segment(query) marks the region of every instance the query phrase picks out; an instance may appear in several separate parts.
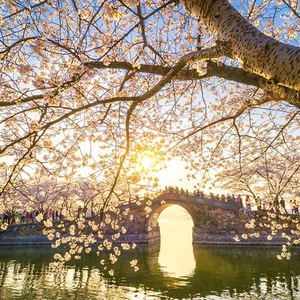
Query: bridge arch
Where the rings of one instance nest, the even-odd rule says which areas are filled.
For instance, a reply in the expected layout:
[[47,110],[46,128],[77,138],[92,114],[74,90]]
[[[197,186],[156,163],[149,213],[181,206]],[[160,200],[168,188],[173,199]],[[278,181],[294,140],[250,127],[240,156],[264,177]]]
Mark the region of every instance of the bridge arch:
[[193,222],[193,226],[195,225],[196,219],[195,211],[191,208],[191,206],[186,203],[177,200],[171,199],[167,199],[162,203],[153,205],[152,210],[149,216],[148,221],[147,227],[152,228],[159,227],[158,220],[161,213],[167,208],[176,205],[182,207],[190,216]]
[[239,227],[239,222],[237,222],[237,216],[239,215],[240,205],[234,202],[223,202],[203,196],[193,195],[187,195],[171,192],[160,195],[156,198],[152,200],[152,210],[145,223],[146,227],[148,230],[148,240],[153,242],[160,240],[160,230],[158,222],[158,217],[163,210],[172,205],[179,205],[187,211],[191,217],[193,222],[192,234],[193,238],[193,243],[209,243],[211,239],[220,238],[223,240],[219,242],[221,243],[225,242],[224,235],[227,243],[227,237],[232,240],[232,235],[237,231],[235,227]]

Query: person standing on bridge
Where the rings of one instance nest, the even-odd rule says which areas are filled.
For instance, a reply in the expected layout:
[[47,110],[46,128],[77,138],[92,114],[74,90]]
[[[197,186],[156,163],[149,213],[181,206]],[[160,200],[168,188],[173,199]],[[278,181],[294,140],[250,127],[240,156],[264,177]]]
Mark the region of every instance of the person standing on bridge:
[[246,215],[251,216],[251,211],[252,211],[251,207],[251,203],[249,195],[246,195],[245,204],[245,206],[244,211]]
[[288,214],[288,213],[285,206],[285,202],[283,198],[281,196],[281,199],[279,203],[280,203],[281,212],[287,214]]
[[250,213],[251,209],[251,203],[249,195],[246,195],[245,204],[246,208]]
[[242,198],[240,194],[239,194],[236,199],[235,201],[242,206],[243,205],[242,202]]
[[256,199],[255,203],[256,201],[257,211],[261,211],[262,206],[262,202],[259,196],[258,195]]

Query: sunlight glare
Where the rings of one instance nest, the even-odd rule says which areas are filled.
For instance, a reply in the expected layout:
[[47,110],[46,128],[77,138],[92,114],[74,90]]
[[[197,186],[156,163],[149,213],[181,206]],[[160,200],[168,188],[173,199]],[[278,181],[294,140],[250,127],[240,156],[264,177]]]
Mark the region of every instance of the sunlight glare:
[[139,155],[138,164],[142,171],[149,171],[154,168],[155,164],[155,154],[150,151],[147,151],[143,152]]
[[154,162],[153,158],[148,156],[144,156],[142,159],[141,163],[144,168],[147,169],[151,168],[151,167]]

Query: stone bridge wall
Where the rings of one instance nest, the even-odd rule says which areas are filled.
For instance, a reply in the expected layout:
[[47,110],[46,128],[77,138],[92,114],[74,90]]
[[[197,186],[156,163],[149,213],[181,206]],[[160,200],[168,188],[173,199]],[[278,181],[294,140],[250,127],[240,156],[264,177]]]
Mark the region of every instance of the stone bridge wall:
[[3,245],[19,245],[17,244],[24,245],[22,244],[34,245],[41,244],[39,245],[50,244],[52,243],[47,239],[47,237],[42,234],[42,231],[44,227],[40,224],[36,223],[33,224],[28,224],[12,225],[8,226],[6,230],[0,232],[0,246]]
[[[221,209],[212,209],[209,207],[203,207],[203,209],[197,211],[198,217],[193,230],[193,243],[214,244],[237,244],[237,242],[233,239],[238,236],[240,240],[238,244],[276,245],[286,243],[287,239],[283,238],[281,234],[282,231],[278,231],[276,235],[272,235],[272,229],[264,226],[260,226],[259,224],[268,224],[271,222],[266,222],[266,214],[257,215],[254,217],[245,215],[244,211],[234,212],[236,211],[225,211]],[[250,223],[251,220],[255,220],[256,227],[252,229],[245,226]],[[279,224],[286,223],[278,218],[277,217],[275,220]],[[295,229],[295,224],[290,221],[288,226]],[[268,236],[272,236],[272,240],[268,240]],[[255,237],[257,233],[260,237]],[[287,231],[285,232],[290,233],[290,229]]]

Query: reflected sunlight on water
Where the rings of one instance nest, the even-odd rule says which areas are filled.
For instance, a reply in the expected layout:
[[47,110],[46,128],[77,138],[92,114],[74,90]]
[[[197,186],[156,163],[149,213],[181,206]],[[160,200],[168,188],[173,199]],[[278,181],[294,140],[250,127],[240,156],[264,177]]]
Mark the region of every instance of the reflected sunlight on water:
[[[188,212],[178,205],[173,205],[173,206],[166,208],[160,215],[158,220],[160,228],[161,240],[160,251],[158,261],[161,270],[165,276],[179,278],[185,278],[193,276],[196,266],[195,257],[194,257],[192,241],[192,232],[193,222]],[[177,282],[180,284],[184,284],[184,282]]]

